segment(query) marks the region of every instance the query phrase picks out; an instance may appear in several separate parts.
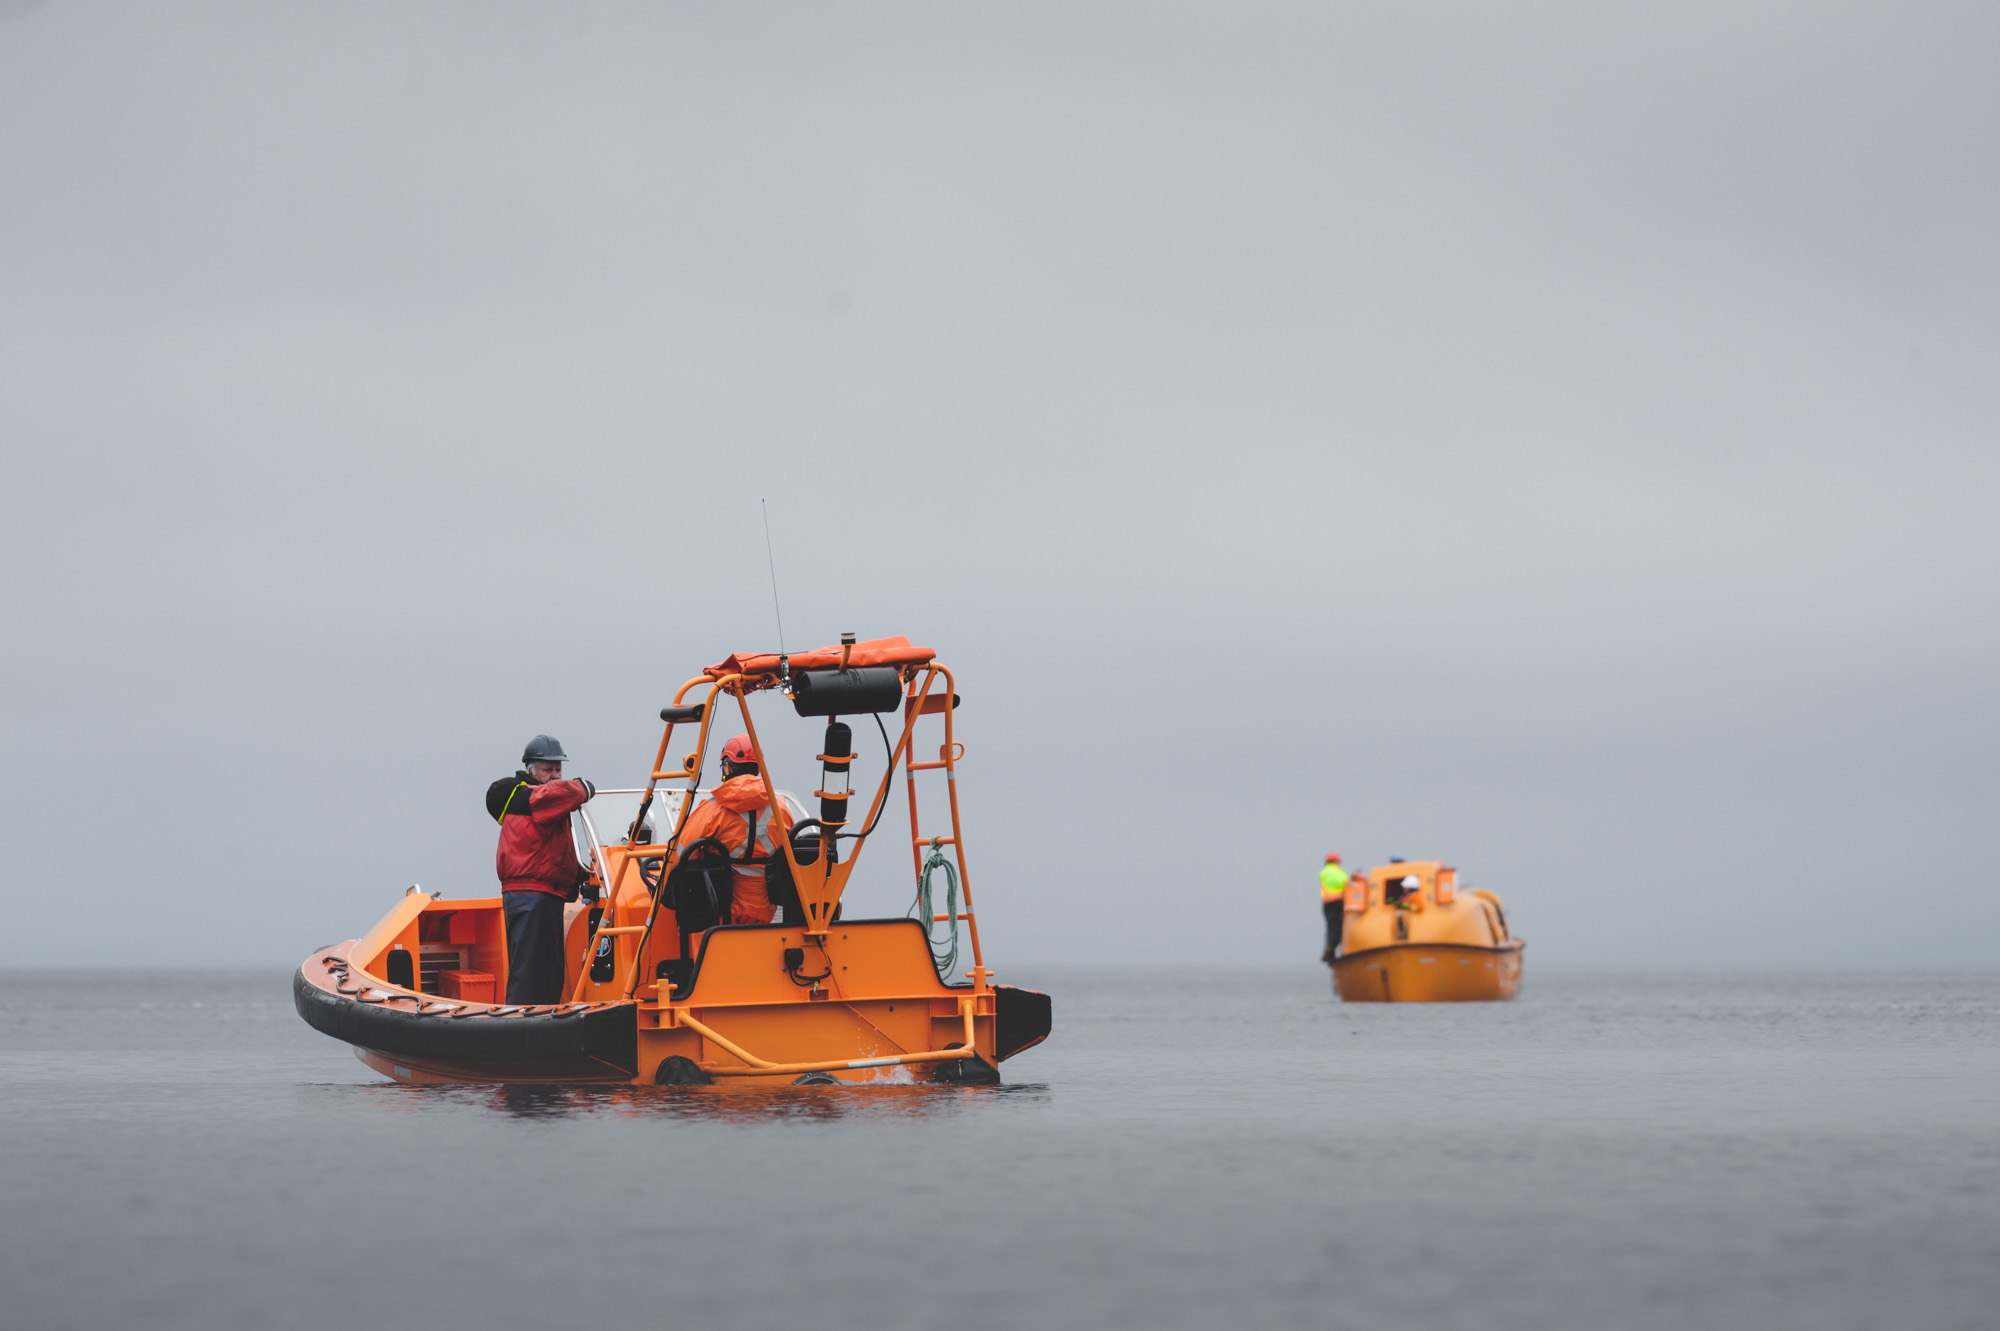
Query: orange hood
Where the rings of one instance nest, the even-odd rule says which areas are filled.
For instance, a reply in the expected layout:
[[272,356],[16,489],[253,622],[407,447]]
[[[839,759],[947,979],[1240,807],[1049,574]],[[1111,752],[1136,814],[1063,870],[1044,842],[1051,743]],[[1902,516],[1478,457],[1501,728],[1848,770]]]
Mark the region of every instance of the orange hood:
[[733,812],[741,813],[766,807],[767,799],[762,777],[755,774],[746,774],[731,779],[714,788],[712,795],[715,802],[723,808]]

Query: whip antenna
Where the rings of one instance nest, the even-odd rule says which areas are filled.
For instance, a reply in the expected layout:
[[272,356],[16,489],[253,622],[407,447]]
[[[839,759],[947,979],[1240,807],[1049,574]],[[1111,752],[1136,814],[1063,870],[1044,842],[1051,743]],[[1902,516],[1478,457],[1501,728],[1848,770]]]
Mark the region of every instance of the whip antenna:
[[789,684],[788,662],[783,641],[782,616],[775,573],[775,563],[770,534],[767,500],[760,498],[767,549],[767,564],[769,568],[780,650],[780,675]]

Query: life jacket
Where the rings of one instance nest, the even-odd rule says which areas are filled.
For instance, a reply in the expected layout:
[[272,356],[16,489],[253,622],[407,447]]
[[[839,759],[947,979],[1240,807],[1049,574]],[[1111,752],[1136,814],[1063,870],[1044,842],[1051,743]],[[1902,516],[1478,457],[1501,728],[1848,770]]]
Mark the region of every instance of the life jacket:
[[724,782],[690,814],[681,839],[685,846],[704,838],[714,838],[729,849],[734,874],[732,920],[737,923],[767,923],[775,913],[766,888],[766,864],[779,853],[777,838],[786,831],[790,822],[782,807],[774,814],[768,805],[762,776],[747,773]]

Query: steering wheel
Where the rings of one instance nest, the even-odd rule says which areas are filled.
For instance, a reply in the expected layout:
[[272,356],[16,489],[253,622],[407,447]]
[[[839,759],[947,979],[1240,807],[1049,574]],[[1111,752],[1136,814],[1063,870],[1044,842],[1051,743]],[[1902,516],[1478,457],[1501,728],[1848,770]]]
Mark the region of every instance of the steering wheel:
[[[823,849],[832,839],[827,833],[826,825],[821,819],[803,819],[791,825],[788,835],[794,858],[800,866],[816,864]],[[809,856],[803,852],[800,845],[801,841],[811,841],[813,848]],[[811,837],[804,836],[808,828],[815,830]]]

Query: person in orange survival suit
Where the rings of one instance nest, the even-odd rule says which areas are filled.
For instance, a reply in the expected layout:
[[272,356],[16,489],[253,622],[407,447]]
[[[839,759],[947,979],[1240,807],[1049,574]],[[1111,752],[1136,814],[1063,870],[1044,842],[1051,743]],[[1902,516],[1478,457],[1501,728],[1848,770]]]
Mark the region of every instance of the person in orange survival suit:
[[562,780],[562,767],[567,758],[559,742],[549,735],[536,735],[522,754],[523,771],[491,783],[486,794],[487,811],[501,827],[495,858],[507,928],[508,972],[506,1003],[524,1005],[561,1003],[565,967],[562,952],[563,904],[576,898],[590,871],[578,861],[568,816],[595,795],[593,784],[583,779]]
[[[721,784],[689,816],[679,842],[684,848],[703,838],[714,837],[728,847],[732,860],[768,859],[778,852],[778,837],[788,832],[790,819],[782,804],[772,814],[755,750],[747,734],[738,734],[723,745],[720,757]],[[770,923],[777,912],[768,897],[764,864],[737,863],[733,867],[731,922],[737,924]],[[746,853],[746,844],[755,843]]]

